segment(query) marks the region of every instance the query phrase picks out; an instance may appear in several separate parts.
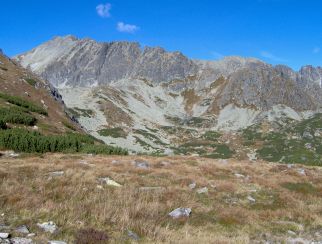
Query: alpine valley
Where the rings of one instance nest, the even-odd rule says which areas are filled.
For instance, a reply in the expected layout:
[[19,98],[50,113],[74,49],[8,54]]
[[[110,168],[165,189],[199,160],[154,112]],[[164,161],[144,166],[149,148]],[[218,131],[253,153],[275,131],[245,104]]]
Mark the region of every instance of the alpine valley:
[[255,58],[229,57],[214,61],[192,60],[178,52],[169,52],[159,47],[143,47],[137,42],[109,42],[100,43],[90,39],[79,39],[73,36],[57,37],[23,54],[16,56],[14,60],[43,79],[48,81],[62,97],[67,114],[91,135],[109,144],[129,149],[133,153],[197,155],[213,158],[233,158],[255,160],[259,158],[269,161],[320,164],[322,156],[322,75],[322,67],[304,66],[297,72],[284,65],[273,66]]

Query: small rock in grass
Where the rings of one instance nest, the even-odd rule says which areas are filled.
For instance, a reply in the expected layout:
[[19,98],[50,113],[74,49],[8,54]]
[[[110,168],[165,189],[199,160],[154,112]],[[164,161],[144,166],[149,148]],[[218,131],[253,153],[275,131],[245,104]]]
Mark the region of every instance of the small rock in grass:
[[235,176],[238,178],[245,178],[245,176],[243,174],[235,173]]
[[203,194],[208,193],[208,188],[206,187],[202,187],[204,188],[199,188],[197,191],[198,194]]
[[127,231],[127,236],[132,239],[138,241],[140,239],[138,235],[134,232],[130,230]]
[[252,198],[254,197],[248,196],[247,198],[250,202],[255,203],[256,201],[256,199]]
[[26,238],[15,237],[15,238],[10,239],[10,243],[13,244],[33,244],[33,243],[32,239]]
[[58,228],[54,222],[50,221],[49,222],[45,222],[40,224],[41,223],[37,223],[37,226],[42,229],[46,232],[48,232],[52,233],[52,234],[56,232]]
[[0,232],[0,238],[5,239],[7,239],[10,235],[10,233],[6,233],[2,232],[1,234]]
[[49,243],[47,244],[67,244],[67,243],[63,241],[52,240],[47,242]]
[[121,162],[118,160],[112,160],[111,163],[114,164],[119,164]]
[[35,233],[31,233],[26,236],[28,237],[35,237],[37,235]]
[[300,168],[299,170],[298,168],[298,173],[301,175],[306,175],[306,173],[304,169]]
[[183,217],[189,217],[191,213],[191,208],[178,208],[169,213],[169,217],[170,216],[175,219]]
[[121,187],[122,185],[113,180],[108,177],[100,177],[99,179],[98,177],[98,181],[102,184],[105,184],[110,186]]
[[137,168],[144,169],[148,169],[150,167],[148,162],[143,160],[135,160],[131,163]]
[[289,235],[296,236],[296,233],[293,231],[292,230],[288,230],[287,232]]
[[17,227],[15,231],[23,234],[29,234],[30,232],[27,226],[26,225],[22,225],[22,226]]
[[189,184],[189,188],[191,189],[195,189],[196,187],[196,182],[191,182],[193,183]]

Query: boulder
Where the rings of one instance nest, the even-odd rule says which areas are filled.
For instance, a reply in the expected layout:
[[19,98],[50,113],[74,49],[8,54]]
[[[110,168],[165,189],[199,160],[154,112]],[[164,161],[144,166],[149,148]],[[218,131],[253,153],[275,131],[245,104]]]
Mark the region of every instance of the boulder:
[[169,217],[170,216],[175,219],[185,217],[189,217],[192,211],[191,212],[191,208],[178,208],[169,213]]
[[52,234],[56,232],[58,228],[54,222],[50,221],[49,222],[39,223],[37,223],[37,226],[43,230],[43,231],[52,233]]
[[141,160],[135,160],[131,163],[137,168],[144,169],[149,169],[150,167],[149,163],[147,161]]
[[22,226],[17,227],[15,231],[19,233],[25,234],[29,234],[30,232],[27,226],[26,225],[22,225]]
[[10,243],[13,244],[33,244],[33,243],[32,239],[26,238],[15,237],[15,238],[10,239]]
[[206,187],[202,187],[204,188],[199,188],[197,191],[198,194],[203,194],[208,193],[208,188]]
[[1,232],[0,234],[0,238],[5,239],[9,238],[10,234],[10,233]]
[[101,177],[99,178],[98,179],[99,183],[104,184],[110,186],[121,187],[122,185],[113,180],[108,177]]

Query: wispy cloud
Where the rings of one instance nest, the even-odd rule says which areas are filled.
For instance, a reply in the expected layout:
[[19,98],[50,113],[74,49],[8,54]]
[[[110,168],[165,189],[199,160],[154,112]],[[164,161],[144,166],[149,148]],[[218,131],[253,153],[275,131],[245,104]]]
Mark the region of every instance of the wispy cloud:
[[139,27],[135,25],[130,24],[126,24],[122,22],[118,22],[117,25],[117,30],[120,32],[133,34],[140,29],[139,28]]
[[260,54],[262,57],[276,62],[286,62],[288,61],[283,58],[279,57],[275,55],[270,52],[266,51],[261,51]]
[[111,16],[110,12],[112,5],[109,3],[105,3],[107,4],[99,4],[96,8],[97,13],[100,17],[105,18],[107,18]]
[[315,47],[312,52],[315,54],[319,53],[321,50],[321,48],[319,47]]

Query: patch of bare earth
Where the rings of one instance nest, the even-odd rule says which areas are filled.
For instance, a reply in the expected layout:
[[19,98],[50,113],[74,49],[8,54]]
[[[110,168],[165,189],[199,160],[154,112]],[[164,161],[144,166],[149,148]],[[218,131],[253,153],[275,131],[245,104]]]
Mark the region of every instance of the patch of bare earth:
[[[106,233],[111,243],[121,243],[134,241],[127,236],[129,230],[139,235],[141,243],[247,243],[267,240],[278,242],[299,237],[309,240],[317,240],[322,233],[322,172],[320,168],[312,167],[279,165],[270,163],[229,160],[217,160],[194,157],[167,157],[111,156],[107,157],[99,156],[77,155],[48,154],[41,157],[7,158],[0,158],[0,223],[15,226],[25,224],[38,235],[33,239],[41,243],[48,239],[64,240],[72,243],[79,230],[92,229]],[[53,220],[59,227],[57,234],[45,234],[35,224]],[[189,218],[173,219],[168,216],[169,212],[180,207],[192,208],[192,213]],[[108,177],[123,186],[118,187],[101,184],[98,180],[99,177]],[[136,158],[148,162],[148,168],[137,168],[133,162]],[[64,175],[50,176],[53,171],[63,171]],[[207,187],[208,193],[197,193],[202,187]],[[196,187],[192,190],[189,185],[196,182]]]

